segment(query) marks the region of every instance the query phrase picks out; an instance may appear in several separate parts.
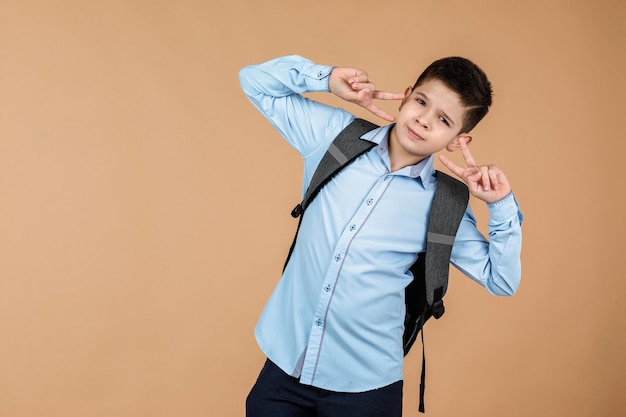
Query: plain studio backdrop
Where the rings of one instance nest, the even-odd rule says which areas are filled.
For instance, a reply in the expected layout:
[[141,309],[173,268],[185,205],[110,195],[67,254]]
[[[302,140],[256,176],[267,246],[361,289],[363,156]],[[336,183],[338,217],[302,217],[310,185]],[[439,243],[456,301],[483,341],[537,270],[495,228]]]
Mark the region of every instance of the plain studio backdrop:
[[[588,417],[626,415],[625,354],[626,350],[623,179],[626,132],[626,8],[621,0],[529,0],[267,1],[1,0],[0,5],[0,417],[95,417],[244,416],[244,400],[264,360],[253,338],[253,326],[278,277],[297,222],[288,215],[300,196],[301,160],[242,95],[237,78],[239,68],[286,54],[299,54],[323,64],[365,68],[381,90],[403,91],[432,60],[462,54],[478,63],[491,78],[495,93],[493,110],[474,132],[473,153],[479,163],[497,163],[509,176],[524,213],[523,280],[516,296],[497,299],[453,269],[444,317],[427,325],[428,387],[426,401],[427,416]],[[421,355],[418,346],[405,363],[405,416],[416,416]],[[484,203],[471,201],[483,227],[487,221]],[[315,98],[340,106],[331,95],[315,94]],[[348,105],[357,114],[379,123],[374,116]],[[398,104],[387,102],[380,104],[395,114]]]

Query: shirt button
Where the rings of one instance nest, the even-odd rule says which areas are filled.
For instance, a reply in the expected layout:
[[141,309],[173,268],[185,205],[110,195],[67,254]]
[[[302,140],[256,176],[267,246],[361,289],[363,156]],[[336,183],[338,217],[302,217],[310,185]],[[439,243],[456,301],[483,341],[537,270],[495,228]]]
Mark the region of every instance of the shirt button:
[[356,229],[356,225],[354,224],[352,224],[349,229],[350,231],[354,231]]
[[372,205],[374,200],[372,199],[374,198],[371,198],[367,200],[367,205]]
[[315,322],[315,323],[318,327],[321,326],[322,326],[323,322],[321,319],[317,319]]
[[342,258],[341,254],[337,254],[335,257],[335,261],[338,262],[342,259]]
[[331,290],[331,286],[330,285],[326,285],[324,288],[325,292],[329,292]]

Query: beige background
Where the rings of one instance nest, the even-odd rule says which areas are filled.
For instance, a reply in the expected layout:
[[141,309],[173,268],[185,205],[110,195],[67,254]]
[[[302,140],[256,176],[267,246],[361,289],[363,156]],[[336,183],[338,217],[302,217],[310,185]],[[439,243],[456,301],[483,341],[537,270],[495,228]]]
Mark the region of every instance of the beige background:
[[[301,161],[244,98],[236,75],[241,66],[296,52],[324,64],[357,66],[366,69],[381,89],[401,91],[435,58],[459,53],[474,60],[488,72],[496,90],[493,110],[476,132],[472,149],[479,162],[497,162],[509,176],[525,213],[522,286],[514,298],[495,298],[454,271],[447,299],[447,316],[427,327],[428,367],[427,416],[618,416],[626,414],[625,268],[622,250],[625,227],[622,207],[626,101],[626,11],[623,0],[434,1],[262,1],[0,0],[0,417],[79,417],[244,416],[244,400],[264,360],[251,334],[258,315],[277,280],[296,224],[288,213],[299,197]],[[405,415],[416,416],[420,353],[413,352],[406,362]],[[481,222],[486,222],[484,206],[473,202]],[[394,112],[397,103],[383,104]]]

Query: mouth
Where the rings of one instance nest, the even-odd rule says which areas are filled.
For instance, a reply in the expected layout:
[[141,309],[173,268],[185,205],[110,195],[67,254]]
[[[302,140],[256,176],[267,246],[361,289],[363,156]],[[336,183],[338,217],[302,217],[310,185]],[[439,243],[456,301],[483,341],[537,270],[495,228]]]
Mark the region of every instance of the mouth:
[[408,132],[411,138],[417,141],[422,141],[425,139],[422,137],[416,132],[410,128],[406,128],[408,129]]

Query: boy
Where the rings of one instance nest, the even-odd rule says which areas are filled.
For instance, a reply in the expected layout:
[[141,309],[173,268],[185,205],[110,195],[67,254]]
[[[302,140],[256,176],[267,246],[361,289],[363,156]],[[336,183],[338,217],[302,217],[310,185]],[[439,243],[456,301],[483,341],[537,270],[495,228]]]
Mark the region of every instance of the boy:
[[[491,103],[491,86],[484,73],[470,61],[456,57],[434,61],[403,94],[377,91],[365,71],[353,68],[317,65],[302,57],[289,56],[241,69],[240,79],[243,90],[254,105],[304,158],[303,194],[331,141],[356,117],[342,109],[334,108],[303,97],[300,93],[328,91],[392,123],[364,134],[363,138],[378,143],[330,181],[308,207],[302,221],[293,253],[255,328],[256,339],[268,359],[247,399],[247,417],[310,416],[347,417],[393,417],[402,415],[402,365],[403,361],[404,289],[413,279],[408,269],[425,246],[428,216],[436,184],[432,155],[440,150],[461,151],[468,167],[461,168],[442,155],[440,161],[467,184],[471,194],[489,204],[489,241],[478,232],[472,210],[468,207],[456,236],[451,257],[452,264],[495,295],[513,295],[520,282],[521,214],[505,174],[495,165],[477,165],[467,147],[473,139],[469,132],[485,116]],[[373,99],[400,100],[398,119],[374,105]]]

